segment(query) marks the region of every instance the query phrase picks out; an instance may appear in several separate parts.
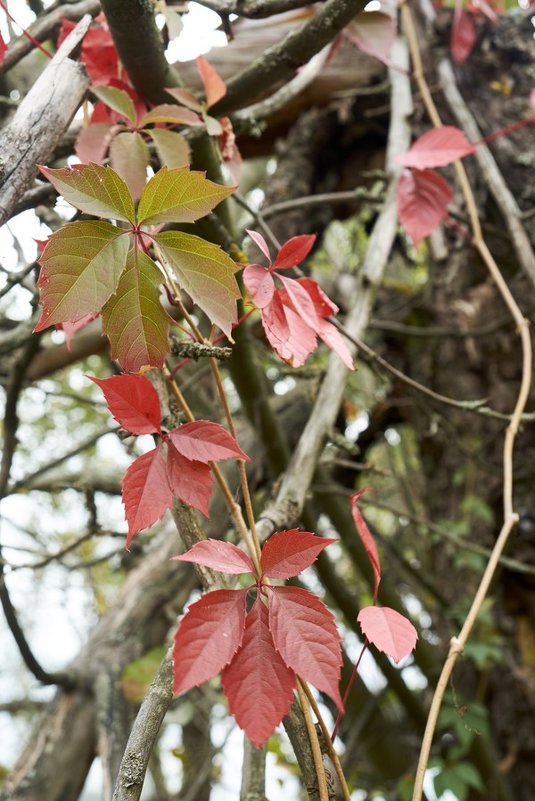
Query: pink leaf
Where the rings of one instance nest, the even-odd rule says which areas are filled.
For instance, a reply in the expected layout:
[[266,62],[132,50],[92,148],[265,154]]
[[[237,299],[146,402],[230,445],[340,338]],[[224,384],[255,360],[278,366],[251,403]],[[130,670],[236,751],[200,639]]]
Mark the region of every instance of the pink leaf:
[[65,335],[67,350],[71,352],[71,344],[73,336],[91,322],[98,317],[98,314],[88,314],[76,321],[72,322],[64,322],[56,325],[56,330],[63,330]]
[[414,168],[420,170],[448,165],[453,162],[475,152],[475,147],[468,142],[464,133],[459,129],[453,126],[442,126],[428,131],[418,138],[407,152],[397,157],[398,163],[405,167]]
[[271,303],[262,310],[262,321],[267,339],[280,358],[295,367],[303,365],[316,346],[316,334],[293,309],[283,303],[281,299],[282,293],[276,289]]
[[396,35],[396,23],[390,15],[377,11],[364,11],[359,13],[347,27],[344,32],[348,39],[362,51],[374,57],[388,65],[390,51]]
[[319,553],[336,539],[319,537],[310,532],[293,529],[273,534],[266,542],[263,547],[261,557],[261,564],[263,575],[278,579],[286,579],[297,575],[314,563]]
[[150,380],[143,376],[123,374],[106,379],[100,379],[87,376],[101,388],[111,413],[123,428],[136,435],[156,433],[161,431],[160,423],[161,417],[160,402],[156,391]]
[[320,318],[318,316],[315,305],[306,288],[297,280],[282,275],[278,276],[282,283],[293,308],[305,323],[317,333]]
[[340,636],[335,623],[334,617],[321,600],[306,590],[295,587],[272,587],[269,602],[269,623],[275,646],[286,664],[294,670],[296,674],[330,696],[339,708],[343,706],[339,691],[340,671],[342,660],[340,646]]
[[416,246],[425,237],[438,226],[447,215],[448,205],[453,196],[452,190],[446,180],[431,170],[405,170],[399,179],[397,191],[397,198],[399,221],[405,228]]
[[318,335],[327,345],[332,351],[336,353],[350,371],[355,369],[350,351],[341,333],[335,327],[335,326],[326,320],[321,320],[318,329]]
[[203,56],[199,56],[196,60],[197,67],[205,90],[207,106],[209,108],[219,101],[227,93],[227,88],[225,83],[215,70]]
[[530,93],[530,104],[531,108],[535,108],[535,89],[532,89]]
[[386,607],[369,606],[360,611],[357,619],[361,626],[362,632],[373,645],[393,659],[397,663],[402,659],[410,654],[415,647],[418,636],[415,628],[408,619],[393,609]]
[[212,489],[212,480],[210,468],[202,462],[189,460],[176,450],[173,446],[169,444],[167,458],[167,475],[173,494],[185,503],[201,511],[205,516],[209,516],[208,506]]
[[170,432],[169,437],[177,450],[188,459],[205,463],[233,458],[250,461],[249,457],[241,449],[234,438],[220,425],[214,422],[203,420],[189,422]]
[[248,556],[239,548],[231,543],[211,538],[194,544],[186,553],[173,557],[174,560],[201,564],[218,571],[230,574],[255,573],[254,565]]
[[257,748],[263,745],[289,710],[293,699],[293,691],[296,683],[294,671],[287,667],[275,647],[268,625],[268,611],[259,594],[247,618],[245,632],[240,650],[222,673],[222,684],[230,709],[238,724],[246,733]]
[[75,146],[75,151],[80,161],[84,163],[93,162],[101,164],[105,156],[113,136],[113,132],[118,130],[111,123],[105,122],[99,123],[91,123],[87,128],[82,128],[76,139]]
[[241,644],[243,638],[246,615],[246,597],[248,589],[242,590],[215,590],[202,596],[200,600],[192,604],[181,621],[175,636],[173,653],[174,671],[174,683],[173,692],[178,693],[183,692],[214,677],[229,663]]
[[472,50],[476,40],[477,34],[473,16],[461,8],[456,8],[454,13],[451,33],[450,48],[453,60],[458,64],[463,63]]
[[357,502],[364,492],[371,488],[367,487],[355,493],[351,497],[351,509],[354,522],[361,541],[366,551],[372,567],[374,576],[374,603],[376,603],[379,586],[381,579],[381,568],[379,555],[372,535],[364,519]]
[[262,235],[252,230],[246,229],[247,233],[259,248],[266,257],[271,265],[271,258],[268,245]]
[[316,237],[315,235],[300,235],[292,238],[283,244],[272,267],[279,269],[288,269],[298,265],[307,257],[314,244]]
[[267,269],[259,265],[254,264],[246,267],[243,272],[243,281],[251,296],[252,301],[258,309],[262,309],[271,303],[275,289],[275,284],[271,272]]
[[316,312],[319,317],[325,318],[337,313],[339,309],[336,305],[326,294],[317,283],[311,278],[305,277],[301,277],[296,280],[301,286],[305,288],[307,292],[314,304]]
[[122,482],[122,497],[128,523],[128,534],[126,544],[127,549],[135,533],[152,525],[158,520],[173,503],[173,496],[167,479],[166,464],[161,453],[160,447],[157,448],[137,458],[128,468]]

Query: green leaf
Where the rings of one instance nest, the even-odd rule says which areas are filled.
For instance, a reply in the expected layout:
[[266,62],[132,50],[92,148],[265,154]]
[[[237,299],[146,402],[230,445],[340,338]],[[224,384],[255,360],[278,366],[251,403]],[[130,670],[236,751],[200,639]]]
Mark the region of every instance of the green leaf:
[[103,102],[108,106],[126,119],[135,124],[136,120],[136,113],[134,104],[131,97],[124,90],[111,86],[101,85],[91,86],[91,91]]
[[440,796],[448,790],[449,790],[457,797],[458,801],[465,801],[468,794],[469,788],[455,767],[448,767],[433,778],[434,788],[437,795]]
[[71,204],[82,211],[96,216],[107,217],[132,223],[135,218],[134,205],[126,184],[113,169],[92,163],[57,169],[52,169],[44,167],[39,168],[61,195]]
[[146,131],[152,138],[161,165],[170,168],[175,168],[184,167],[190,163],[190,148],[186,140],[181,134],[165,129],[151,129]]
[[483,792],[485,788],[479,773],[471,763],[466,762],[457,763],[456,769],[457,773],[467,786]]
[[139,199],[147,182],[147,169],[150,159],[148,148],[142,136],[136,132],[122,132],[113,139],[110,146],[110,162],[113,168],[125,182],[133,199]]
[[173,271],[180,286],[207,315],[231,340],[231,326],[237,319],[236,301],[241,295],[234,273],[238,269],[235,263],[221,248],[198,237],[180,232],[168,231],[157,234],[155,238]]
[[152,225],[168,222],[193,222],[206,215],[225,198],[234,191],[234,187],[221,186],[205,178],[205,174],[185,168],[169,169],[162,167],[147,184],[140,200],[138,211],[138,222]]
[[154,262],[142,251],[129,250],[126,269],[121,277],[115,294],[106,304],[103,309],[103,326],[112,348],[112,358],[117,359],[124,371],[137,372],[146,366],[161,367],[169,351],[168,330],[171,319],[163,309],[160,302],[160,286],[163,282],[163,276]]
[[37,284],[39,288],[43,312],[35,330],[39,331],[52,324],[76,321],[88,314],[98,313],[104,304],[115,291],[121,274],[124,270],[130,238],[125,232],[107,222],[91,221],[82,221],[67,224],[51,236],[40,259],[41,270]]
[[201,126],[205,123],[195,112],[187,108],[173,104],[163,104],[152,108],[139,122],[140,127],[155,123],[165,123],[178,124],[192,126]]

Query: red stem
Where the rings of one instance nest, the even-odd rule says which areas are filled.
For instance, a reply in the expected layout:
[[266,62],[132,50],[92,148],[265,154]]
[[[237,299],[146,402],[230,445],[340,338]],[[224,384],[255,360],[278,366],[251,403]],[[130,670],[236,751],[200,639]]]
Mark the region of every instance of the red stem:
[[21,30],[23,35],[37,48],[45,55],[50,59],[52,58],[52,54],[47,50],[43,47],[41,43],[19,24],[9,11],[6,4],[3,0],[0,0],[0,6],[4,11],[11,21]]
[[[348,683],[342,700],[344,708],[351,689],[354,683],[360,662],[369,644],[368,638],[366,636],[362,648]],[[334,742],[341,721],[344,714],[343,711],[339,711],[331,736],[331,741]]]
[[474,148],[483,143],[488,143],[509,133],[519,129],[531,123],[535,122],[535,115],[521,119],[489,135],[474,143]]

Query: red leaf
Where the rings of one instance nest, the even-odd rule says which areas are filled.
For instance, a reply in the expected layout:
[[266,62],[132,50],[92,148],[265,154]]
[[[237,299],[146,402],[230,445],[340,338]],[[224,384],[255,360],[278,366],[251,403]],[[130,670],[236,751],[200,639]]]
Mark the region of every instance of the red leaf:
[[476,29],[473,16],[460,7],[455,9],[451,33],[450,48],[453,60],[458,64],[463,63],[473,49],[477,36]]
[[231,543],[211,538],[194,544],[186,553],[173,557],[174,560],[201,564],[218,571],[230,574],[255,573],[254,565],[248,556],[239,548]]
[[418,138],[407,152],[397,157],[398,163],[405,167],[414,168],[420,170],[448,165],[453,162],[475,152],[475,147],[468,142],[464,133],[459,129],[453,126],[442,126],[428,131]]
[[448,205],[453,196],[452,190],[446,180],[436,173],[430,170],[405,170],[402,174],[398,183],[397,192],[397,198],[399,221],[405,228],[416,246],[425,237],[438,226],[447,215]]
[[310,532],[293,529],[273,534],[266,542],[263,547],[261,557],[261,564],[263,575],[278,579],[286,579],[297,575],[314,563],[320,552],[331,543],[338,540],[331,538],[321,538]]
[[139,531],[152,525],[163,516],[166,510],[172,506],[173,497],[167,477],[166,464],[161,452],[160,445],[157,448],[137,458],[128,468],[122,482],[122,497],[128,523],[128,534],[126,544],[127,549],[133,537]]
[[169,445],[167,459],[167,475],[173,494],[185,503],[201,511],[205,516],[209,516],[208,506],[212,489],[212,480],[210,468],[201,462],[189,460],[176,450],[173,445]]
[[361,626],[362,632],[373,645],[393,659],[397,663],[402,659],[410,654],[415,647],[418,636],[416,629],[408,619],[393,609],[386,607],[369,606],[360,611],[357,619]]
[[157,393],[152,383],[145,376],[124,374],[105,379],[100,379],[87,376],[101,388],[111,413],[123,428],[136,435],[156,433],[161,431],[160,423],[161,417],[160,405]]
[[316,346],[317,342],[315,333],[301,318],[293,309],[283,303],[281,299],[283,296],[280,290],[276,290],[273,296],[272,303],[262,310],[262,321],[267,339],[280,358],[295,367],[303,365],[310,354]]
[[368,54],[388,65],[390,51],[396,35],[396,24],[394,19],[388,14],[378,11],[364,11],[357,14],[353,20],[346,28],[344,32],[348,39],[363,52]]
[[263,745],[289,710],[293,699],[293,692],[296,682],[294,672],[285,665],[282,658],[275,648],[268,624],[268,611],[259,595],[247,617],[245,632],[240,650],[222,673],[222,684],[230,709],[238,724],[246,733],[257,748]]
[[174,683],[173,692],[178,693],[183,692],[214,677],[229,663],[241,644],[243,638],[246,615],[246,597],[248,589],[241,590],[215,590],[206,594],[198,601],[192,604],[181,621],[175,636],[173,653],[174,669]]
[[93,162],[101,164],[104,159],[110,143],[113,137],[114,126],[108,122],[96,122],[81,130],[77,137],[75,144],[75,150],[77,157],[84,163]]
[[110,31],[101,27],[91,27],[85,37],[82,46],[82,60],[85,66],[93,84],[106,84],[113,78],[118,78],[119,64],[118,56]]
[[251,237],[255,243],[266,257],[271,265],[271,258],[268,245],[262,235],[252,230],[246,229],[247,234]]
[[225,83],[215,70],[204,57],[200,56],[196,60],[197,67],[205,90],[207,105],[208,109],[212,106],[226,94],[227,88]]
[[7,51],[7,46],[0,32],[0,65],[3,63],[6,51]]
[[177,450],[188,459],[205,463],[233,458],[250,461],[249,457],[241,450],[236,441],[222,426],[214,422],[203,420],[189,422],[170,432],[169,437]]
[[269,624],[275,646],[287,665],[293,669],[296,674],[330,696],[341,710],[343,706],[339,691],[340,671],[342,660],[340,646],[340,636],[335,623],[334,617],[320,599],[303,589],[295,587],[271,587],[269,606]]
[[292,238],[283,244],[279,252],[273,265],[274,268],[283,269],[289,269],[301,263],[308,255],[313,246],[316,239],[316,235],[300,235]]
[[258,309],[262,309],[271,303],[275,289],[275,284],[271,272],[267,269],[259,265],[254,264],[246,267],[243,272],[243,281],[251,296],[251,299]]
[[318,329],[318,335],[332,351],[336,353],[350,371],[355,369],[350,351],[343,337],[333,324],[325,320],[321,320]]
[[335,303],[330,299],[317,283],[313,279],[306,277],[301,277],[296,279],[299,284],[304,287],[311,298],[314,304],[317,315],[323,319],[337,313],[339,309]]
[[282,283],[289,299],[292,307],[306,324],[317,333],[320,318],[318,316],[315,305],[306,288],[298,280],[283,276],[278,276]]
[[355,493],[351,497],[351,509],[354,522],[361,541],[365,548],[373,570],[374,576],[374,603],[376,603],[379,586],[381,579],[381,568],[379,555],[372,535],[357,504],[358,499],[370,488],[367,487]]

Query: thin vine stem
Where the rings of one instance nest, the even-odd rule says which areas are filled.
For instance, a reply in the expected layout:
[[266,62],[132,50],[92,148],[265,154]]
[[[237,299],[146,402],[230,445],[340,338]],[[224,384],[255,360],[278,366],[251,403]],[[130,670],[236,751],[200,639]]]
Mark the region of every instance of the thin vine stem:
[[318,789],[320,801],[329,801],[329,793],[325,771],[322,758],[321,749],[317,733],[310,714],[309,702],[304,688],[304,684],[298,676],[297,678],[297,690],[302,711],[310,743],[318,785]]
[[344,801],[351,801],[350,793],[340,760],[335,750],[330,734],[312,693],[307,683],[303,681],[302,686],[311,707],[315,715],[322,732],[326,749],[335,769],[342,791]]
[[[454,165],[467,209],[472,230],[473,244],[479,253],[501,296],[517,326],[522,348],[522,378],[513,413],[505,433],[503,452],[503,479],[504,517],[502,526],[468,613],[458,637],[452,638],[448,654],[435,689],[424,733],[415,779],[412,801],[422,801],[423,786],[435,730],[444,696],[457,659],[462,652],[478,616],[504,549],[514,526],[519,520],[513,506],[513,454],[515,441],[527,401],[532,379],[532,352],[528,321],[524,317],[484,239],[476,203],[465,168],[458,160]],[[427,112],[434,126],[440,127],[442,122],[425,78],[417,35],[409,5],[405,1],[401,8],[403,27],[409,43],[415,78]]]

